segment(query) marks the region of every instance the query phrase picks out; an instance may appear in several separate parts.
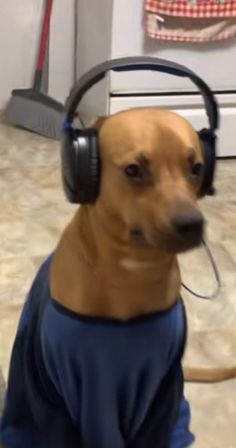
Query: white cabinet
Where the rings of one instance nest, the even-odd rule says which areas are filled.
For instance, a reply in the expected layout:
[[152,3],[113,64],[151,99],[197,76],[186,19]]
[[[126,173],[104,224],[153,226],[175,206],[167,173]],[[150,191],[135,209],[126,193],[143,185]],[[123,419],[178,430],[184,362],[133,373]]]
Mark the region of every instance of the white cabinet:
[[[92,66],[104,60],[122,56],[139,55],[146,55],[160,57],[186,65],[202,77],[216,93],[220,107],[221,115],[221,123],[218,150],[220,156],[236,155],[236,41],[208,44],[197,44],[167,43],[145,37],[143,22],[144,18],[143,0],[95,0],[79,0],[78,5],[78,56],[77,77],[81,75]],[[171,76],[151,72],[139,71],[141,72],[119,73],[111,72],[109,76],[90,91],[81,105],[81,112],[84,118],[107,113],[112,113],[126,108],[144,106],[158,106],[171,108],[186,116],[197,128],[201,128],[206,122],[202,99],[190,81]]]
[[[236,89],[236,40],[228,42],[209,44],[194,44],[172,43],[149,38],[145,36],[143,22],[144,24],[144,0],[114,0],[113,4],[112,25],[112,42],[111,53],[112,57],[116,57],[133,54],[154,56],[171,60],[186,65],[201,76],[210,85],[213,90],[219,91]],[[193,86],[185,80],[170,76],[160,76],[158,79],[154,73],[148,73],[135,76],[132,74],[127,74],[122,77],[116,74],[112,75],[111,84],[111,90],[117,90],[162,91],[190,91],[194,90]]]

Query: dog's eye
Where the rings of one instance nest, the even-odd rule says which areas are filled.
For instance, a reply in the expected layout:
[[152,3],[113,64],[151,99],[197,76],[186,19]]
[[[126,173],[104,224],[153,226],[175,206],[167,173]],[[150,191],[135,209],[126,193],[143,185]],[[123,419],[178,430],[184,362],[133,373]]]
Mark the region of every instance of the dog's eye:
[[127,166],[126,166],[124,170],[125,174],[129,177],[138,180],[143,178],[143,171],[141,167],[137,164],[131,164]]
[[193,163],[191,169],[191,175],[196,178],[196,177],[200,177],[201,173],[202,175],[203,168],[203,164],[199,162],[195,162],[197,163]]

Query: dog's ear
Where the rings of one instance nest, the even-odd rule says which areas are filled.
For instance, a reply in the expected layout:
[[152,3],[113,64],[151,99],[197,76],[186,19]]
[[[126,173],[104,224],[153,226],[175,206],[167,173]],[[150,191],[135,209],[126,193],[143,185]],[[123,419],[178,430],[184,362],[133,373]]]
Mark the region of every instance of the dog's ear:
[[107,120],[107,116],[99,116],[101,117],[97,117],[93,119],[92,120],[90,125],[93,129],[94,128],[99,131],[103,125],[106,120]]

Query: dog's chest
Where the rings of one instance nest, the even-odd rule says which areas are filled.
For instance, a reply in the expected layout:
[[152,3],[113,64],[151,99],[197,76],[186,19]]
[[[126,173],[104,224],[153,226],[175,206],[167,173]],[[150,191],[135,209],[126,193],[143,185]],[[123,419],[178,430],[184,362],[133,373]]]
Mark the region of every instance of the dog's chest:
[[[58,391],[64,397],[73,419],[83,422],[98,419],[102,428],[101,419],[118,420],[125,433],[130,435],[135,434],[145,417],[163,378],[183,346],[185,334],[185,323],[183,307],[180,301],[170,311],[130,320],[125,323],[108,319],[85,318],[68,312],[54,301],[50,301],[45,311],[42,324],[41,338],[46,368]],[[87,422],[85,426],[83,432],[87,431]]]

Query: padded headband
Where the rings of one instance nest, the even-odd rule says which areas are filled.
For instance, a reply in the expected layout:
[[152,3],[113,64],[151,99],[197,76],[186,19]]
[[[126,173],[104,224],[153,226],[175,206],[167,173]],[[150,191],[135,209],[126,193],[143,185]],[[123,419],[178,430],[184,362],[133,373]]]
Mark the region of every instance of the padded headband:
[[72,89],[66,103],[66,114],[65,127],[70,127],[77,109],[84,95],[91,87],[104,78],[107,73],[112,70],[117,72],[128,71],[147,70],[161,72],[180,77],[184,77],[188,78],[197,86],[203,97],[210,126],[210,130],[214,133],[219,125],[219,118],[217,104],[214,95],[206,83],[192,71],[179,64],[162,59],[151,57],[145,57],[139,56],[137,57],[131,57],[114,59],[100,64],[96,66],[82,76]]

